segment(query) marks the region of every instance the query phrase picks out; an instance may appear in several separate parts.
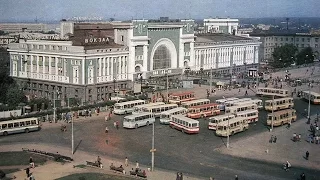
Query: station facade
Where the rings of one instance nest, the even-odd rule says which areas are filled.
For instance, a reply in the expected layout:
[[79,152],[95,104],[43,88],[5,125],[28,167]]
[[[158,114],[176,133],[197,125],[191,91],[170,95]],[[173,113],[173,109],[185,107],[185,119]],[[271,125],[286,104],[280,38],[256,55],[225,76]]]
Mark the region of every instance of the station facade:
[[251,65],[258,64],[258,48],[260,44],[257,40],[228,34],[195,34],[194,29],[195,24],[193,20],[184,20],[165,22],[142,20],[133,20],[129,22],[97,23],[75,23],[73,33],[68,40],[61,41],[57,40],[52,41],[42,40],[22,40],[18,43],[9,44],[10,62],[10,75],[17,79],[30,96],[45,97],[52,99],[60,99],[65,102],[69,98],[77,98],[84,102],[100,101],[108,99],[112,93],[124,89],[130,89],[134,81],[142,78],[147,79],[161,76],[179,74],[183,75],[185,69],[196,71],[214,69],[214,71],[229,71],[230,67],[240,67],[244,65]]

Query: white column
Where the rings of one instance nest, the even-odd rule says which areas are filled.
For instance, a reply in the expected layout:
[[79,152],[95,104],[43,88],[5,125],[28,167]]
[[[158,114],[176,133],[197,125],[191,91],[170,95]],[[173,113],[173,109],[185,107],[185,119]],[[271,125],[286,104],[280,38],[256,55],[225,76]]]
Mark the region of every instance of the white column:
[[[184,41],[179,40],[181,41],[180,42],[179,55],[178,54],[179,58],[179,67],[177,64],[176,62],[176,67],[171,67],[174,68],[183,68],[184,54]],[[182,27],[181,30],[182,32]]]
[[109,75],[110,77],[110,69],[109,71],[110,67],[110,62],[109,64],[110,59],[111,58],[107,57],[106,58],[107,72],[106,72],[108,77]]
[[52,71],[51,66],[52,61],[51,56],[47,57],[49,58],[49,70],[48,74],[50,75],[51,73],[51,69]]
[[195,53],[194,46],[194,42],[190,42],[190,61],[189,66],[191,67],[195,66]]
[[148,55],[148,47],[149,46],[145,45],[143,47],[143,66],[141,70],[143,72],[147,72],[147,68],[148,66],[147,61],[148,63],[147,59]]
[[[135,46],[130,46],[129,49],[128,64],[128,80],[132,80],[133,82],[133,75],[135,68]],[[150,67],[150,70],[153,70],[153,67]],[[145,69],[147,69],[148,63],[147,66],[146,65]],[[144,67],[144,65],[142,66]]]
[[102,76],[101,73],[102,75],[101,71],[103,70],[102,65],[102,61],[101,63],[102,59],[103,58],[98,58],[98,66],[99,70],[98,75],[100,78]]
[[106,76],[106,57],[103,57],[103,67],[102,76]]
[[113,58],[115,57],[110,57],[110,62],[109,60],[111,69],[110,71],[111,79],[112,81],[115,77],[113,75],[114,66],[113,68],[114,64],[114,62]]
[[[37,72],[37,74],[39,74],[39,56],[37,54],[36,58]],[[39,75],[37,75],[37,76],[38,76]]]
[[55,57],[55,75],[58,75],[58,57]]
[[33,68],[33,55],[30,55],[30,72],[32,78]]
[[42,56],[43,61],[43,65],[42,68],[43,66],[42,73],[43,74],[45,74],[45,58],[46,60],[45,56]]

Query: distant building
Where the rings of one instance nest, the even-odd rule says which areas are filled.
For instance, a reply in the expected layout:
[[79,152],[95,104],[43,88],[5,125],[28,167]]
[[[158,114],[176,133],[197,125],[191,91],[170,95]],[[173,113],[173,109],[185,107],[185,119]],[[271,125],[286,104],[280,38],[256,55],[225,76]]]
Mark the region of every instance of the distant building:
[[[10,75],[26,86],[27,92],[33,95],[64,100],[71,97],[79,98],[82,102],[106,100],[111,97],[111,93],[124,89],[132,89],[132,82],[139,78],[148,79],[156,79],[160,77],[181,75],[186,68],[195,71],[203,70],[208,72],[212,67],[215,72],[224,73],[240,72],[243,67],[258,65],[258,49],[260,42],[254,39],[226,34],[195,34],[194,29],[195,24],[193,20],[170,20],[166,22],[142,20],[133,20],[129,22],[95,23],[74,23],[73,34],[68,41],[28,40],[22,40],[18,43],[10,44]],[[56,91],[61,92],[56,95]]]
[[208,19],[204,19],[204,28],[205,32],[210,33],[220,33],[237,34],[239,24],[239,20],[238,19],[222,18],[210,18]]
[[47,26],[46,24],[38,23],[0,23],[0,30],[1,30],[5,32],[11,33],[16,32],[46,32],[47,30]]
[[259,59],[262,63],[263,62],[273,61],[272,53],[273,53],[275,48],[281,46],[288,44],[292,44],[294,45],[300,50],[307,47],[311,47],[313,50],[317,59],[319,58],[320,46],[320,34],[303,33],[287,32],[276,32],[270,33],[266,32],[264,33],[253,33],[249,35],[255,37],[260,37],[260,40],[262,43],[259,50]]
[[9,36],[18,36],[21,38],[19,39],[35,40],[58,40],[63,38],[60,38],[60,34],[52,34],[38,33],[24,32],[20,32],[18,33],[10,33]]
[[74,23],[75,23],[74,21],[70,21],[62,20],[60,23],[60,36],[61,38],[65,37],[74,33]]

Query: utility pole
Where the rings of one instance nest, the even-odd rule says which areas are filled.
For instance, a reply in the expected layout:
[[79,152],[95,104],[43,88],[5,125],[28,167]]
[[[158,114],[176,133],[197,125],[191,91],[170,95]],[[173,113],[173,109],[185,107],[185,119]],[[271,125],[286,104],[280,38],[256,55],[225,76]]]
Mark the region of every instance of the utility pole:
[[167,83],[166,92],[167,90],[166,94],[167,92],[167,97],[166,101],[169,102],[169,98],[168,87],[169,86],[168,82],[169,84],[168,79],[168,68],[166,71],[166,85]]
[[72,125],[71,123],[72,127],[72,154],[74,154],[74,126],[73,117],[71,114],[71,119]]
[[307,124],[310,124],[310,112],[311,98],[311,83],[307,84],[309,85],[309,96],[308,100],[309,98],[308,105],[308,114],[307,118],[308,118]]
[[228,132],[227,139],[227,149],[229,149],[230,133],[230,129],[229,118],[229,113],[228,116],[228,130],[227,134]]
[[54,98],[53,99],[53,121],[56,122],[56,101],[55,103],[56,99],[56,94],[54,90],[53,94]]
[[154,124],[156,123],[151,124],[153,125],[153,126],[152,130],[153,128],[152,136],[152,149],[149,151],[152,153],[152,157],[151,161],[152,165],[151,167],[151,171],[154,171],[154,154],[156,150],[154,147],[155,140],[154,137],[155,139],[154,130]]
[[272,133],[273,129],[274,115],[274,97],[273,95],[272,104],[272,115],[271,128],[270,130]]

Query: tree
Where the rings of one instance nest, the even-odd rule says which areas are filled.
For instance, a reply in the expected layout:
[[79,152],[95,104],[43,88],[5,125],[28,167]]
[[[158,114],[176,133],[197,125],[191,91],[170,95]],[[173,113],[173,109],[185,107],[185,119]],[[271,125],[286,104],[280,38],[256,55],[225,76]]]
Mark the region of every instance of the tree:
[[276,68],[279,68],[288,67],[292,64],[294,63],[294,58],[298,50],[297,47],[291,44],[289,44],[275,48],[273,54],[272,53],[273,59],[272,63],[271,61],[270,64],[270,65]]
[[314,61],[314,57],[312,48],[310,47],[308,47],[303,49],[297,54],[296,59],[296,65],[300,65],[308,63],[312,63]]
[[18,85],[14,83],[9,86],[6,95],[6,103],[7,103],[9,107],[15,108],[17,106],[21,103],[22,103],[26,102],[26,98],[23,92]]

